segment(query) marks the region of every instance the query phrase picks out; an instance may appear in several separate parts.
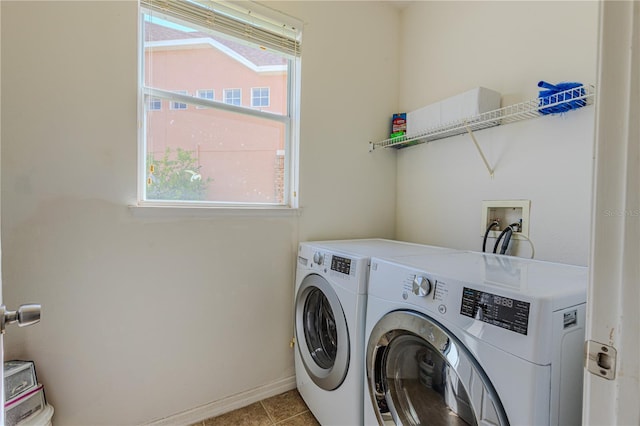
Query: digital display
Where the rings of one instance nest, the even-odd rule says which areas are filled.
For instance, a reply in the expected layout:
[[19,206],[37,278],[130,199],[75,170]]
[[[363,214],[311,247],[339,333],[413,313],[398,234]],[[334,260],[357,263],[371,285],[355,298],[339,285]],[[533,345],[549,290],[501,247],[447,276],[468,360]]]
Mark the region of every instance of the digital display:
[[480,291],[465,287],[462,295],[461,314],[499,327],[525,335],[527,335],[530,303],[493,294]]
[[331,262],[331,270],[332,270],[348,275],[350,274],[351,259],[333,255]]

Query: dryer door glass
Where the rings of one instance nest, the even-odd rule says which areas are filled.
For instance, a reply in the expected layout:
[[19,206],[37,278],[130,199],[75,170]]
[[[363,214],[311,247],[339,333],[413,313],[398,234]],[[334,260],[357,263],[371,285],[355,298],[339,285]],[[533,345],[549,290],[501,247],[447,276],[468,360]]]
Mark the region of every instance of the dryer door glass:
[[367,378],[371,395],[381,423],[409,425],[476,425],[480,424],[509,425],[502,406],[493,387],[479,365],[458,339],[439,324],[425,315],[407,311],[397,311],[385,315],[373,329],[367,350]]
[[315,384],[326,390],[333,390],[342,384],[348,372],[350,359],[350,345],[349,334],[345,315],[336,292],[326,279],[316,274],[310,274],[303,279],[296,293],[295,314],[295,330],[298,350],[306,371]]

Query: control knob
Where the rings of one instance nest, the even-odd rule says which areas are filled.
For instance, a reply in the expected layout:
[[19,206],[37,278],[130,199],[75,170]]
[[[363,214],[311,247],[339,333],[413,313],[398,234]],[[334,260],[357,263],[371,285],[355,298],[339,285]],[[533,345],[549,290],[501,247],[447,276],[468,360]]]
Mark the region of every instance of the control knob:
[[321,265],[323,264],[324,259],[324,255],[320,252],[315,252],[314,255],[313,259],[316,264]]
[[415,295],[422,297],[426,296],[431,293],[432,288],[432,284],[430,280],[424,276],[420,276],[416,275],[413,281],[412,286],[412,290]]

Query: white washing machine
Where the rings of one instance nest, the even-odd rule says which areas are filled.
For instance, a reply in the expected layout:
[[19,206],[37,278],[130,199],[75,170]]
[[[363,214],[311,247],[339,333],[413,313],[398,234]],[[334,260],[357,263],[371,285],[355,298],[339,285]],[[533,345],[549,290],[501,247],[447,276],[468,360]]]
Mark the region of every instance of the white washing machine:
[[353,426],[363,424],[364,378],[364,317],[366,309],[366,296],[371,256],[387,256],[453,252],[449,249],[380,239],[363,239],[299,243],[295,289],[295,337],[296,341],[295,360],[296,381],[299,392],[319,422],[324,426],[335,425]]
[[414,256],[384,260],[372,258],[366,318],[367,337],[364,418],[366,425],[388,424],[407,425],[433,424],[506,425],[581,425],[584,332],[587,277],[587,268],[482,253],[460,252],[438,256]]

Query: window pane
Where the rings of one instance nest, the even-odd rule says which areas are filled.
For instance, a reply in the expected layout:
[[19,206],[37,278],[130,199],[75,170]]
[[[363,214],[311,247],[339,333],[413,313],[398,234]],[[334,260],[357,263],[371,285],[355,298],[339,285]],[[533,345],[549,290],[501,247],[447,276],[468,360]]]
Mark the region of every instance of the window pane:
[[220,202],[284,204],[284,154],[286,129],[284,123],[213,109],[198,109],[189,104],[186,110],[147,111],[146,135],[147,139],[147,199],[176,199]]
[[[144,86],[171,91],[183,90],[192,94],[203,88],[209,88],[223,94],[222,101],[236,105],[250,106],[251,99],[241,100],[242,87],[249,97],[251,87],[269,88],[270,98],[269,106],[263,110],[287,116],[288,60],[280,55],[254,47],[232,41],[223,36],[206,33],[190,28],[186,25],[178,25],[145,15]],[[235,90],[228,95],[225,89]]]

